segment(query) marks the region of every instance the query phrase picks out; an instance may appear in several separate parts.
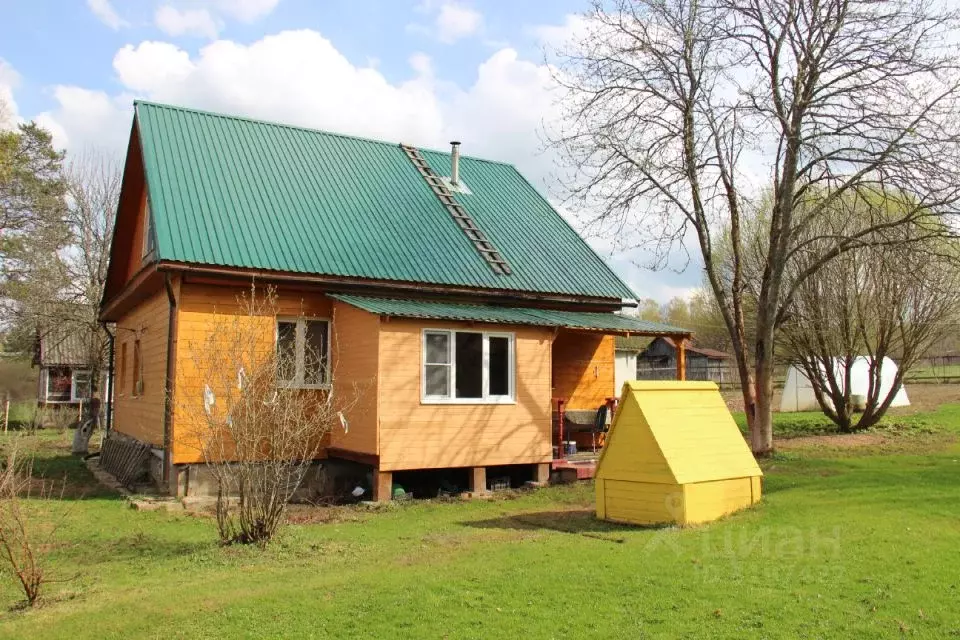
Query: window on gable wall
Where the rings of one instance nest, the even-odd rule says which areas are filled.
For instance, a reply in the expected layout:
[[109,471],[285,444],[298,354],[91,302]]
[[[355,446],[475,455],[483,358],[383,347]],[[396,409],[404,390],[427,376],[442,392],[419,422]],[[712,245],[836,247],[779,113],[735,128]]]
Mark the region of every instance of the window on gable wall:
[[424,330],[423,338],[422,401],[429,403],[505,403],[514,401],[515,340],[514,334],[464,331]]
[[142,252],[142,257],[147,257],[155,250],[155,230],[153,217],[148,202],[144,205],[144,238]]
[[321,388],[329,384],[329,322],[324,319],[290,319],[278,318],[276,336],[277,356],[277,378],[279,383],[299,388]]
[[119,394],[125,393],[127,357],[127,342],[122,342],[120,349],[120,357],[118,367],[118,371],[119,389],[117,390]]
[[142,368],[143,366],[141,348],[141,340],[135,339],[133,349],[133,365],[132,369],[133,377],[132,396],[138,396],[143,395],[143,375]]

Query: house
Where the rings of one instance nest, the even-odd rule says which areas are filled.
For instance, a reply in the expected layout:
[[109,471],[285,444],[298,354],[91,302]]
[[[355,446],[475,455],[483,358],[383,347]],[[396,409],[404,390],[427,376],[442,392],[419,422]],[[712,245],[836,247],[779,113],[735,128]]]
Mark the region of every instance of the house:
[[[685,347],[685,359],[686,379],[693,380],[713,381],[721,384],[732,376],[733,358],[730,354],[717,350],[700,347],[688,343]],[[644,380],[659,380],[672,379],[678,365],[677,344],[676,340],[669,336],[664,336],[653,339],[637,358],[638,371],[637,378]]]
[[[39,367],[37,398],[38,405],[42,407],[76,406],[89,400],[93,394],[93,373],[90,363],[91,354],[99,350],[100,337],[82,329],[63,325],[38,331],[35,344],[33,365]],[[108,376],[101,375],[99,398],[107,398]]]
[[364,382],[366,395],[345,417],[349,427],[331,432],[324,447],[325,467],[341,460],[369,468],[376,499],[389,499],[393,474],[424,470],[463,469],[481,491],[487,467],[525,468],[533,479],[545,479],[553,458],[553,408],[558,397],[569,407],[597,408],[614,388],[614,338],[618,335],[668,336],[682,342],[688,331],[615,314],[636,296],[512,165],[460,155],[457,143],[449,153],[153,103],[136,102],[100,319],[116,323],[114,435],[151,446],[156,455],[158,482],[180,494],[198,490],[202,460],[184,428],[193,418],[175,410],[174,395],[202,396],[204,382],[191,375],[191,343],[207,334],[212,314],[236,310],[237,295],[255,281],[277,286],[282,313],[306,315],[309,326],[290,327],[287,317],[269,318],[269,340],[291,331],[327,336],[320,341],[338,383]]

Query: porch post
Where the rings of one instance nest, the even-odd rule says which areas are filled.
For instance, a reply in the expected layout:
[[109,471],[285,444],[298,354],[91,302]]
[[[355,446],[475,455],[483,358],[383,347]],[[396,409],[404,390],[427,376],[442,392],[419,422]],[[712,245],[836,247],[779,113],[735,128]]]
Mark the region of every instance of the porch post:
[[676,378],[678,381],[682,381],[686,380],[686,361],[685,338],[680,338],[676,340],[677,349],[676,347]]

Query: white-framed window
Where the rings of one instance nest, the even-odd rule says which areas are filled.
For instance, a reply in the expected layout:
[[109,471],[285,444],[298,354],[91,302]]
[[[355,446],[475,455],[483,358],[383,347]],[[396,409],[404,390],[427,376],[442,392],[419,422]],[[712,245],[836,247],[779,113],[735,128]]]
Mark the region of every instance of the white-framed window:
[[69,367],[52,367],[46,370],[45,393],[45,400],[48,402],[70,402],[72,397],[72,382],[73,378]]
[[511,333],[425,329],[422,333],[422,346],[421,401],[426,404],[491,404],[515,402],[515,335]]
[[329,343],[330,323],[328,319],[318,318],[281,318],[277,318],[276,331],[277,365],[278,369],[277,374],[278,383],[299,388],[325,388],[329,383]]
[[92,394],[92,373],[89,371],[73,371],[72,376],[72,399],[74,402],[90,400]]

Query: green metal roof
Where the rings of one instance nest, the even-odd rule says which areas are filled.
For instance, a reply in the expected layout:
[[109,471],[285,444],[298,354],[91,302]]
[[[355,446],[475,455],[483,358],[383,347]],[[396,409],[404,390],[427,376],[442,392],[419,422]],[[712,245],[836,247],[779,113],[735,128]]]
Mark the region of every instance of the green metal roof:
[[[634,294],[512,165],[461,156],[460,175],[472,194],[455,196],[510,264],[511,275],[494,274],[438,200],[398,145],[266,122],[138,101],[136,112],[159,259],[189,263],[506,290],[612,298],[635,298]],[[450,175],[450,155],[444,152],[422,151],[430,167],[440,175]]]
[[389,299],[336,294],[330,297],[366,311],[380,315],[399,317],[477,322],[500,324],[515,324],[579,329],[664,335],[690,334],[689,330],[612,313],[563,311],[484,305],[450,303],[403,299]]

